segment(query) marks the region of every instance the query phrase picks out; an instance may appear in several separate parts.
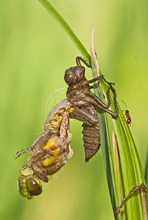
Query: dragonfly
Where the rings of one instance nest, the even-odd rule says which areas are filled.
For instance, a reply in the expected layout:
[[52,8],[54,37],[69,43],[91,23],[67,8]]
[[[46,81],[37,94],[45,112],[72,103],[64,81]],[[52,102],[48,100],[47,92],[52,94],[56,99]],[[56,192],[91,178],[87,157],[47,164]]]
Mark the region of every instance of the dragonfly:
[[49,177],[59,171],[66,163],[68,159],[72,156],[71,141],[72,136],[70,131],[69,124],[69,115],[73,110],[69,104],[69,103],[66,99],[58,103],[49,114],[45,123],[44,127],[44,131],[36,141],[29,147],[17,152],[16,158],[20,156],[25,152],[29,152],[30,156],[29,161],[28,159],[27,164],[20,169],[20,175],[18,181],[19,191],[21,195],[30,199],[34,196],[41,195],[43,188],[41,183],[49,181]]

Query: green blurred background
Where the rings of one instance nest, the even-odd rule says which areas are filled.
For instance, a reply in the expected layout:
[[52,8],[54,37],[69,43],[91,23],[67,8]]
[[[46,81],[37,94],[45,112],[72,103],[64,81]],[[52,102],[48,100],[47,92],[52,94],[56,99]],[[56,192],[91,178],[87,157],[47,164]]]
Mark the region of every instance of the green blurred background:
[[[81,123],[73,121],[71,123],[71,128],[73,135],[72,145],[74,150],[74,155],[60,172],[51,178],[48,184],[44,184],[45,188],[42,195],[31,200],[27,200],[19,195],[17,187],[17,180],[19,173],[19,169],[24,165],[28,155],[24,155],[15,161],[13,157],[18,150],[31,144],[39,135],[42,131],[44,122],[48,112],[60,99],[65,98],[66,85],[63,79],[65,69],[71,66],[75,65],[75,57],[80,54],[78,50],[61,27],[57,23],[45,10],[37,0],[31,1],[27,0],[23,1],[16,0],[12,1],[0,1],[0,87],[1,91],[0,96],[0,175],[0,219],[5,220],[13,219],[18,220],[25,220],[29,219],[44,220],[50,219],[55,220],[83,220],[114,219],[109,196],[101,150],[88,164],[84,164],[84,156],[81,131]],[[131,128],[139,153],[142,162],[143,170],[145,165],[145,158],[148,142],[148,119],[147,115],[148,103],[148,76],[148,0],[119,0],[66,1],[68,0],[52,1],[53,5],[65,18],[87,49],[90,50],[90,37],[92,24],[95,24],[96,34],[96,46],[102,72],[109,81],[115,82],[118,96],[118,101],[123,110],[126,108],[122,101],[125,100],[132,117],[132,123]]]

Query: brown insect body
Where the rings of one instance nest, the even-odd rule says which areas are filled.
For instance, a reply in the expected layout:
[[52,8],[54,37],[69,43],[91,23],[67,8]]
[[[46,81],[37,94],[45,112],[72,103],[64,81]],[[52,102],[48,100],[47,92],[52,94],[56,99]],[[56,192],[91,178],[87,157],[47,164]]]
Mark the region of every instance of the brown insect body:
[[70,114],[70,118],[73,118],[83,122],[83,129],[82,134],[83,132],[83,138],[85,154],[85,160],[86,162],[90,160],[89,159],[93,157],[99,149],[101,144],[100,142],[99,123],[97,114],[95,109],[94,106],[85,106],[85,108],[75,107],[75,111],[74,112]]
[[[83,137],[85,153],[85,162],[89,161],[89,159],[93,157],[99,149],[101,144],[100,140],[99,123],[96,108],[99,107],[110,114],[114,117],[117,117],[118,113],[118,111],[116,101],[116,93],[114,89],[111,84],[112,83],[109,83],[110,87],[107,92],[107,104],[104,103],[94,94],[91,91],[92,86],[90,86],[90,83],[97,81],[101,78],[98,77],[91,80],[87,80],[85,77],[85,69],[82,65],[81,67],[80,61],[84,62],[87,66],[88,66],[84,60],[80,57],[77,57],[76,60],[77,66],[72,67],[66,70],[64,78],[69,87],[68,87],[66,95],[74,110],[70,115],[70,118],[73,118],[79,120],[83,122]],[[110,105],[110,99],[109,92],[111,89],[114,94],[115,110],[117,111],[113,112],[112,111],[108,109]]]
[[99,149],[101,144],[100,140],[100,136],[98,124],[93,124],[95,125],[90,126],[84,123],[83,124],[83,137],[85,153],[85,161],[88,162],[90,158],[92,158],[96,153]]
[[[72,67],[65,72],[65,80],[69,85],[67,92],[67,97],[74,109],[73,113],[70,114],[70,118],[73,118],[79,120],[83,122],[83,137],[85,153],[85,162],[89,161],[90,158],[94,156],[99,149],[101,144],[100,142],[99,125],[98,118],[96,110],[94,106],[98,104],[95,101],[92,97],[93,94],[91,93],[89,84],[87,80],[84,75],[85,71],[84,67],[80,66],[75,66],[77,67]],[[69,84],[69,78],[72,78],[72,74],[78,76],[76,77],[75,78],[74,83],[70,82]],[[80,72],[80,77],[79,75]]]
[[128,125],[131,125],[131,117],[129,111],[130,110],[125,110],[125,114],[126,120]]
[[125,104],[126,110],[122,110],[125,112],[125,118],[128,125],[131,125],[131,118],[129,110],[128,111],[126,103],[122,100],[123,103]]

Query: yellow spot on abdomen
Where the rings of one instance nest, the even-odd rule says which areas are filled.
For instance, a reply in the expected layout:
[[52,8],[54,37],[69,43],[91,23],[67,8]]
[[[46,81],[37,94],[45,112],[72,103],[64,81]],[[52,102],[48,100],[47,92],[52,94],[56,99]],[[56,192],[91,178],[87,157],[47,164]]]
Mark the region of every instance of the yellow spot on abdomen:
[[46,167],[50,165],[55,161],[55,157],[52,156],[48,158],[43,161],[43,166]]
[[50,149],[59,145],[58,139],[55,137],[51,137],[53,138],[50,138],[46,145],[45,144],[44,149],[50,150]]
[[45,159],[42,164],[43,164],[44,168],[45,167],[49,166],[55,162],[55,160],[58,160],[60,153],[60,147],[55,148],[57,149],[51,150],[49,158]]

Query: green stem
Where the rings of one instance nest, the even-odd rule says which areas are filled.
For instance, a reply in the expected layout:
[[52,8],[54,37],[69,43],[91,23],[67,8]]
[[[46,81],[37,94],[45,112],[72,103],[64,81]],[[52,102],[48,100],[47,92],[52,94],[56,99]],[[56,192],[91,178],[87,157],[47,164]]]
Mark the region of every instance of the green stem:
[[75,34],[68,24],[64,19],[56,10],[47,0],[39,0],[39,1],[47,10],[59,23],[67,33],[76,45],[80,51],[84,59],[86,60],[89,65],[91,65],[91,61],[90,56],[86,49]]

